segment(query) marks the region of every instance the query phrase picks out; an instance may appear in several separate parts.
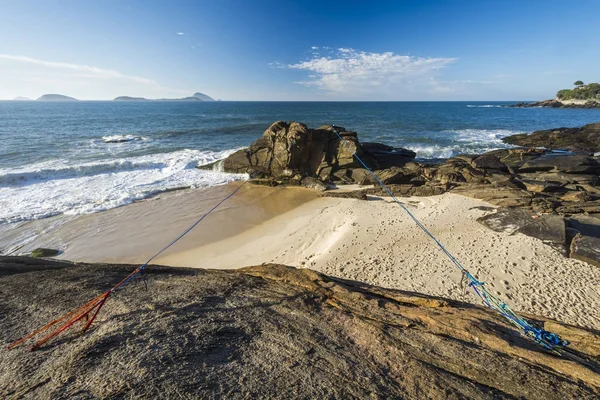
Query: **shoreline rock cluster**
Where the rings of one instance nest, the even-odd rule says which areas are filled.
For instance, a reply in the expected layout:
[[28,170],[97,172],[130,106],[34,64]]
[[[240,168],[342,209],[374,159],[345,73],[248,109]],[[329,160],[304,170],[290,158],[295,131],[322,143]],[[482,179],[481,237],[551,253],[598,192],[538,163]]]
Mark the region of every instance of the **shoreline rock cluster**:
[[[497,150],[478,155],[459,155],[438,163],[427,164],[415,161],[416,154],[409,150],[376,143],[360,143],[357,133],[336,127],[345,142],[341,143],[330,125],[311,130],[301,123],[277,121],[268,128],[260,138],[247,149],[236,152],[222,162],[225,172],[248,173],[261,178],[252,180],[255,184],[280,185],[300,185],[324,191],[332,184],[374,184],[372,177],[351,154],[356,153],[393,192],[400,196],[431,196],[449,192],[480,199],[504,208],[518,208],[527,212],[528,216],[525,220],[538,228],[526,230],[528,234],[545,240],[547,236],[564,238],[560,244],[566,255],[581,256],[600,266],[600,254],[588,251],[596,246],[600,249],[600,156],[591,153],[600,149],[600,124],[592,124],[579,128],[567,128],[536,132],[531,135],[518,135],[506,138],[507,143],[541,146],[545,142],[550,148],[524,147]],[[328,192],[324,195],[360,198],[365,199],[369,195],[387,195],[378,185],[357,192],[345,193]],[[572,217],[584,214],[592,217],[585,225],[593,225],[594,229],[578,230],[568,223]],[[546,219],[534,220],[540,214],[552,214],[556,218],[552,234],[542,226]],[[551,149],[568,148],[570,152],[556,152]]]
[[[24,347],[0,351],[0,398],[182,398],[414,398],[441,399],[522,398],[546,400],[570,398],[596,398],[600,395],[599,332],[529,315],[528,319],[568,340],[573,357],[558,357],[521,336],[508,321],[482,307],[427,295],[372,286],[360,282],[331,277],[306,269],[298,269],[275,264],[268,264],[236,270],[207,270],[152,266],[148,272],[148,290],[136,281],[110,298],[89,331],[81,335],[76,327],[34,353]],[[89,300],[90,294],[112,286],[137,266],[76,264],[18,257],[0,257],[0,313],[3,322],[0,338],[5,345],[49,320]]]
[[516,104],[511,105],[508,107],[523,108],[541,107],[546,108],[572,108],[589,109],[600,108],[600,101],[590,100],[583,103],[564,103],[557,99],[550,99],[541,101],[528,103],[526,102],[520,102]]
[[592,123],[581,127],[569,128],[559,128],[547,130],[536,131],[531,134],[519,134],[510,136],[503,138],[503,141],[508,144],[520,146],[545,148],[552,150],[569,150],[577,152],[588,152],[595,153],[600,152],[600,123]]

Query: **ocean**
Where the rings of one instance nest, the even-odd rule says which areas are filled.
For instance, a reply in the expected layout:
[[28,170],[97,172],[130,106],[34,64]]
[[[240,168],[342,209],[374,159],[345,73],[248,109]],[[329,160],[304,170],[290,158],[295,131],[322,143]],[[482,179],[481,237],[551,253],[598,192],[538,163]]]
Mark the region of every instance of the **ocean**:
[[220,172],[199,170],[196,166],[224,158],[235,150],[250,145],[275,120],[295,120],[314,128],[324,124],[335,124],[357,132],[361,141],[376,141],[415,150],[419,159],[447,158],[460,153],[479,153],[505,147],[501,140],[503,136],[550,128],[579,126],[600,120],[600,110],[529,108],[507,108],[513,102],[121,102],[99,101],[65,102],[32,102],[2,101],[0,108],[0,225],[12,224],[59,215],[77,215],[111,209],[173,189],[215,186],[245,177]]

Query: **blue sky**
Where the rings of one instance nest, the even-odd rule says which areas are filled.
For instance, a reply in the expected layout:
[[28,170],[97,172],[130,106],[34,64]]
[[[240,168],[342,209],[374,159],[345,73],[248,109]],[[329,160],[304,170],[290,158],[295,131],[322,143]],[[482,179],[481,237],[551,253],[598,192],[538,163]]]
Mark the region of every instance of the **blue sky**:
[[518,1],[504,0],[388,1],[280,0],[112,1],[0,0],[0,100],[23,96],[35,98],[44,93],[60,93],[83,99],[111,99],[120,95],[141,96],[153,98],[187,96],[198,90],[223,100],[533,100],[553,97],[558,89],[568,87],[576,80],[599,81],[600,1]]

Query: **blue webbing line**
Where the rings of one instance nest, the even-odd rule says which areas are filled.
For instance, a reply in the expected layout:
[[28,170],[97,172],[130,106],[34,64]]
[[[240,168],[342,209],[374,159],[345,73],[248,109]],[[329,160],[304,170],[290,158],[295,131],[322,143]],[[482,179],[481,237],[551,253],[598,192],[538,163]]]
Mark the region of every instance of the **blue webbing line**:
[[[459,268],[466,278],[470,281],[469,285],[481,299],[485,305],[492,309],[497,311],[517,327],[523,330],[524,335],[532,339],[539,344],[551,350],[557,347],[564,347],[568,345],[567,341],[562,339],[556,334],[535,327],[512,311],[505,303],[496,298],[484,288],[484,283],[477,280],[450,252],[412,213],[377,176],[355,152],[352,152],[353,157],[365,168],[376,181],[389,195],[410,217],[422,231],[434,241],[437,245],[455,265]],[[342,144],[346,146],[347,140],[343,139],[335,127],[332,127],[334,132]]]
[[238,187],[231,193],[224,198],[218,203],[203,215],[177,237],[155,254],[151,257],[143,264],[138,267],[135,273],[131,275],[128,279],[124,281],[118,286],[110,290],[112,292],[121,288],[127,284],[135,277],[139,274],[143,274],[145,269],[151,261],[157,257],[185,236],[210,214],[226,201],[237,193],[248,181],[246,180]]

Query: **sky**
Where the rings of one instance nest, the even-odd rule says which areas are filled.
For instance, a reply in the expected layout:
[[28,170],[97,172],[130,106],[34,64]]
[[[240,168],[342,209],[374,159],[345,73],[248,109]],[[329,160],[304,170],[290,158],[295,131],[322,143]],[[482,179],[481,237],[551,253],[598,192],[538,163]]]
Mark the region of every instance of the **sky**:
[[10,99],[20,96],[36,98],[46,93],[58,93],[84,100],[105,100],[124,95],[152,98],[185,97],[199,91],[222,100],[267,101],[364,101],[540,100],[554,97],[557,90],[571,87],[575,80],[600,81],[600,30],[598,24],[600,1],[510,0],[394,0],[345,1],[329,0],[175,0],[165,1],[143,0],[62,1],[54,0],[0,0],[0,99]]

